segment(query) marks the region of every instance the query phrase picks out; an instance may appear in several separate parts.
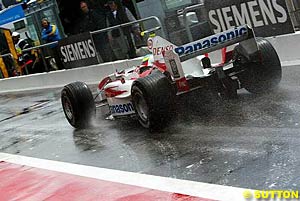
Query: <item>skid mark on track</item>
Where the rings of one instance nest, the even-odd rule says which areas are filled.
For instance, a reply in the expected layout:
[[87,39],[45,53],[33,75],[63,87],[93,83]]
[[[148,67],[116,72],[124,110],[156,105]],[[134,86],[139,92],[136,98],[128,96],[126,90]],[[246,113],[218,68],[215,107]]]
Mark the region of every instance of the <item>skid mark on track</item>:
[[43,100],[39,101],[36,101],[38,102],[28,107],[23,108],[21,111],[15,112],[16,113],[10,116],[0,120],[0,123],[11,119],[18,116],[32,112],[43,108],[51,101],[48,100]]

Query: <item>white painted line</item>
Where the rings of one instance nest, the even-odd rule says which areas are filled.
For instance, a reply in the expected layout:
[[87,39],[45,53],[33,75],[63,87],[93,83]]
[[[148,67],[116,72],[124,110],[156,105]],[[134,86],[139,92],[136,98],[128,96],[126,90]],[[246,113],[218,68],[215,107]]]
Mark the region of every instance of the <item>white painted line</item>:
[[288,66],[293,66],[300,65],[300,60],[295,60],[291,61],[282,61],[281,64],[283,67]]
[[[107,169],[68,163],[35,158],[22,156],[3,153],[0,153],[0,161],[3,161],[11,163],[33,167],[43,169],[65,173],[97,179],[131,185],[152,189],[169,192],[177,193],[215,200],[230,201],[240,201],[245,200],[243,193],[246,189],[204,183],[156,176],[136,173]],[[255,191],[249,190],[253,193]]]

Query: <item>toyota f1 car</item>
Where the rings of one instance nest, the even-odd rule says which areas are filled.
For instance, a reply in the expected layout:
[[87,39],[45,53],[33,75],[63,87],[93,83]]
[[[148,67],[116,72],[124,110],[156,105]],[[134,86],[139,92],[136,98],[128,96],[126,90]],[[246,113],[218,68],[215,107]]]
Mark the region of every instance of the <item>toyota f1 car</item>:
[[[61,95],[62,104],[65,115],[70,124],[76,128],[86,128],[90,123],[90,121],[95,114],[96,107],[107,107],[109,115],[114,118],[133,116],[137,117],[141,125],[146,128],[153,129],[163,128],[169,120],[171,115],[172,107],[177,96],[183,95],[192,91],[204,88],[209,88],[215,90],[220,96],[232,98],[237,96],[237,90],[243,88],[252,93],[262,93],[275,88],[280,82],[282,73],[280,60],[273,46],[265,39],[255,37],[252,29],[245,25],[192,42],[181,46],[177,46],[158,36],[149,37],[148,42],[148,47],[152,54],[145,57],[140,66],[130,68],[123,71],[114,73],[106,77],[99,83],[96,97],[93,97],[92,93],[88,86],[82,82],[76,82],[66,85],[63,89]],[[212,64],[208,53],[219,50],[220,48],[222,52],[222,62],[216,64]],[[229,46],[234,46],[229,52],[227,46]]]

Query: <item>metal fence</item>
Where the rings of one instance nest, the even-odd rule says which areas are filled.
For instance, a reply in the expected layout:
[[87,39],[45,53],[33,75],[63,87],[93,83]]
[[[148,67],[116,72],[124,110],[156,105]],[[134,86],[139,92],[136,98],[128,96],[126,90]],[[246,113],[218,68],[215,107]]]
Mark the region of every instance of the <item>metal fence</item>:
[[[146,46],[147,36],[141,36],[140,33],[146,30],[158,31],[159,30],[158,34],[165,38],[166,38],[166,34],[161,22],[158,17],[154,16],[149,17],[130,22],[114,26],[99,30],[91,32],[90,33],[93,39],[93,41],[99,54],[100,61],[103,61],[103,58],[101,58],[101,50],[98,46],[97,41],[97,37],[101,34],[108,34],[109,38],[110,48],[115,58],[111,60],[116,60],[129,58],[133,58],[141,55],[136,51],[140,49],[140,47]],[[151,27],[147,26],[147,22],[155,20],[157,27]],[[119,34],[118,38],[114,36],[116,30]],[[143,51],[144,49],[139,50]]]
[[295,28],[295,30],[300,30],[300,0],[286,0],[286,2],[288,6],[289,10],[289,14],[293,23],[293,24]]
[[212,34],[212,32],[208,21],[207,14],[204,4],[200,3],[201,4],[196,4],[177,11],[176,13],[171,14],[165,18],[166,27],[170,41],[176,44],[176,45],[180,45],[185,44],[192,41],[200,39]]
[[[30,55],[31,53],[33,57],[34,55],[34,59],[29,63],[24,62],[23,64],[20,64],[17,59],[16,61],[13,57],[11,53],[0,55],[0,57],[4,59],[10,63],[11,64],[6,64],[6,68],[14,68],[12,69],[7,69],[8,71],[15,70],[17,73],[17,75],[21,75],[30,74],[29,66],[31,68],[32,68],[38,72],[48,72],[51,70],[56,70],[55,62],[51,62],[52,57],[51,56],[46,54],[47,50],[46,49],[53,45],[57,45],[58,41],[54,42],[53,42],[37,46],[36,46],[22,50],[22,55],[24,55],[29,52]],[[52,65],[49,64],[52,63]]]
[[[190,20],[188,20],[188,14],[192,12],[190,11],[199,11],[201,12],[204,8],[204,3],[200,4],[199,4],[187,7],[182,11],[183,19],[183,23],[185,27],[189,41],[190,42],[194,41],[195,39],[195,38],[192,33],[192,27],[198,26],[200,30],[200,33],[196,33],[201,36],[201,31],[203,36],[200,37],[203,37],[211,34],[210,30],[207,34],[207,31],[209,27],[209,26],[208,22],[205,20],[198,20],[198,19],[194,22]],[[201,13],[202,18],[204,18],[203,15],[205,14]],[[205,26],[208,26],[204,29],[201,28]],[[205,30],[206,32],[203,31]],[[196,16],[196,13],[195,14]]]
[[[126,23],[96,31],[90,32],[99,57],[98,61],[103,62],[102,54],[101,53],[105,51],[111,51],[115,53],[119,50],[121,50],[123,55],[117,55],[118,57],[111,58],[111,60],[115,60],[127,58],[132,58],[132,56],[140,56],[139,54],[135,55],[128,55],[129,51],[137,51],[137,45],[134,39],[132,32],[128,34],[127,30],[133,26],[138,24],[139,30],[145,33],[154,31],[158,31],[158,34],[162,36],[162,37],[166,37],[165,31],[158,17],[152,16],[146,18]],[[53,55],[49,54],[49,50],[51,46],[58,44],[60,42],[51,42],[53,43],[48,43],[22,50],[22,55],[28,52],[35,51],[36,55],[36,59],[38,60],[39,64],[37,71],[40,72],[48,72],[52,70],[58,70],[57,66],[53,60]],[[97,40],[97,36],[102,33],[109,34],[115,30],[117,30],[121,33],[119,38],[108,41],[108,45],[109,49],[104,49],[98,48]],[[30,69],[34,63],[26,64],[26,63],[21,66],[19,65],[12,66],[19,72],[18,75],[29,74],[31,73]],[[11,53],[0,55],[1,58],[7,58],[7,60],[14,60]],[[157,25],[156,27],[147,27],[147,21],[155,21]],[[145,44],[139,44],[146,47],[146,42],[147,38],[141,36],[142,41]],[[113,40],[117,40],[118,44],[114,46]],[[13,64],[19,61],[11,61]],[[2,78],[2,74],[0,72],[0,78]],[[11,64],[8,68],[12,68]],[[126,51],[123,50],[126,49]]]

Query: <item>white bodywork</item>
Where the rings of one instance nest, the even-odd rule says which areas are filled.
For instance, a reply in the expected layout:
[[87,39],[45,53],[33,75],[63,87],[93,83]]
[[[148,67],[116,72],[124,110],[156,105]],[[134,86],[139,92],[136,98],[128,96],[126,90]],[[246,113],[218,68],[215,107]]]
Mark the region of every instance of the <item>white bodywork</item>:
[[[139,76],[135,71],[136,67],[131,67],[133,68],[126,69],[124,72],[120,73],[114,73],[108,76],[110,78],[111,82],[110,82],[103,87],[103,89],[98,89],[98,100],[102,103],[104,102],[108,103],[104,105],[103,104],[101,109],[104,114],[106,113],[110,113],[111,115],[115,117],[120,116],[131,115],[135,113],[133,105],[131,101],[131,88],[133,81],[139,77]],[[123,78],[122,82],[119,78]],[[115,95],[111,96],[110,95],[111,93]],[[104,108],[102,107],[105,106]]]
[[[159,62],[161,63],[165,63],[165,60],[163,56],[163,51],[166,51],[173,50],[178,47],[163,38],[159,36],[154,36],[156,37],[150,38],[148,40],[148,49],[152,52],[154,60]],[[190,75],[194,77],[200,77],[207,76],[207,72],[203,71],[203,66],[202,68],[201,59],[205,56],[201,55],[183,62],[181,63],[184,74],[186,76]]]
[[104,89],[105,91],[110,90],[116,91],[119,92],[125,92],[121,94],[113,97],[107,97],[107,101],[109,106],[110,112],[113,116],[118,116],[134,114],[135,113],[133,105],[131,101],[131,88],[133,81],[134,80],[125,80],[125,81],[124,85],[120,80],[118,80],[107,84]]

